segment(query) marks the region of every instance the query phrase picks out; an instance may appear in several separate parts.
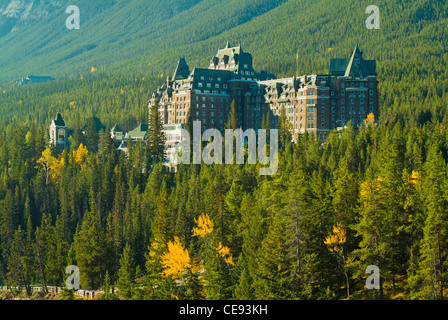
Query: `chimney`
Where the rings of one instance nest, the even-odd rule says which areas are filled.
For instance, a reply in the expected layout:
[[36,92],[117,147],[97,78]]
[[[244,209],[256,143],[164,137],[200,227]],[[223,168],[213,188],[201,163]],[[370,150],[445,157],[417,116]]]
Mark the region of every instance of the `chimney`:
[[167,87],[168,89],[171,85],[171,78],[169,75],[167,78]]

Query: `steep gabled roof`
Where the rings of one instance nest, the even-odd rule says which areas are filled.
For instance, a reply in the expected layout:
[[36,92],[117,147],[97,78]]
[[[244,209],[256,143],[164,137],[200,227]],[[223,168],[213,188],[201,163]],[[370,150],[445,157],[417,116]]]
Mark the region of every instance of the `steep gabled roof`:
[[357,44],[349,59],[330,59],[330,74],[337,76],[353,77],[357,78],[363,76],[361,77],[366,77],[370,75],[376,75],[376,60],[364,60],[362,56],[363,54],[358,45]]
[[141,124],[133,130],[129,132],[127,136],[136,139],[140,138],[144,139],[145,138],[147,134],[148,126],[147,124]]
[[173,81],[178,80],[187,79],[190,74],[189,68],[184,58],[180,58],[172,78]]
[[118,132],[123,132],[123,130],[116,124],[111,130],[111,132],[115,133]]
[[66,127],[66,125],[65,121],[62,117],[60,113],[57,113],[57,114],[54,120],[53,121],[54,124],[59,127]]
[[367,77],[367,76],[376,74],[375,70],[376,64],[373,60],[367,61],[363,59],[362,54],[357,43],[353,52],[346,69],[345,74],[346,77],[358,77],[362,76]]

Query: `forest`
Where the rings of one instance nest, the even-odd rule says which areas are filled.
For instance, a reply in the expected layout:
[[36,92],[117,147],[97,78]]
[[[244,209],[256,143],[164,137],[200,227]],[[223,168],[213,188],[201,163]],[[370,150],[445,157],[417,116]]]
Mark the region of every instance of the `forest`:
[[[94,138],[90,135],[77,140],[60,155],[48,147],[46,129],[32,124],[13,125],[8,136],[3,131],[0,143],[0,281],[9,286],[20,285],[31,291],[31,285],[63,285],[66,276],[64,272],[66,265],[77,265],[81,273],[81,287],[92,289],[116,287],[119,293],[102,295],[101,299],[423,299],[444,299],[447,289],[446,273],[448,234],[447,162],[448,156],[447,132],[448,117],[427,122],[420,126],[404,124],[401,120],[377,124],[367,121],[357,134],[350,124],[342,133],[332,132],[325,144],[306,133],[295,143],[280,139],[278,173],[272,176],[259,176],[259,165],[180,165],[176,173],[168,172],[151,154],[151,143],[134,145],[127,155],[117,152],[109,135]],[[379,266],[381,283],[379,290],[366,290],[366,269],[369,265]]]

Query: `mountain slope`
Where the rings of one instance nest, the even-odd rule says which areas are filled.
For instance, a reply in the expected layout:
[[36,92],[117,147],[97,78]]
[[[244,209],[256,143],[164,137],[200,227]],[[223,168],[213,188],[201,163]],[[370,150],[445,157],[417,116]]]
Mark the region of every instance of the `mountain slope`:
[[[255,69],[271,71],[279,76],[290,76],[296,73],[295,52],[299,50],[299,73],[327,72],[330,57],[347,57],[358,42],[367,59],[376,59],[380,83],[381,111],[384,120],[405,114],[412,117],[428,109],[433,115],[442,116],[448,104],[448,23],[448,2],[441,0],[379,0],[374,3],[380,8],[381,22],[379,30],[368,30],[364,24],[368,16],[365,11],[372,1],[362,0],[238,0],[96,0],[77,0],[81,13],[81,30],[67,30],[65,26],[66,15],[65,8],[72,2],[61,0],[0,0],[0,83],[9,82],[30,74],[54,76],[59,79],[80,79],[80,75],[88,75],[94,65],[99,73],[113,75],[118,73],[133,79],[133,73],[160,81],[171,73],[179,56],[184,56],[190,66],[206,66],[214,53],[228,41],[233,45],[240,44],[253,54]],[[22,100],[18,91],[12,96],[0,97],[0,108],[9,108],[11,115]],[[53,109],[64,110],[67,105],[55,105]]]
[[[294,70],[294,54],[297,47],[303,55],[300,67],[303,71],[310,72],[328,67],[328,58],[334,55],[348,55],[356,40],[369,55],[379,60],[402,58],[401,54],[421,54],[414,46],[416,41],[409,42],[398,34],[413,36],[421,40],[421,33],[431,27],[443,32],[440,41],[445,41],[448,6],[444,1],[429,0],[421,1],[377,1],[381,11],[381,30],[367,30],[365,25],[367,1],[344,1],[343,5],[339,1],[279,0],[156,0],[144,1],[140,0],[120,1],[101,0],[97,1],[81,0],[77,3],[81,12],[81,30],[66,30],[65,25],[65,8],[71,1],[3,0],[0,4],[0,25],[13,26],[14,31],[0,37],[0,61],[1,78],[10,80],[30,73],[49,74],[56,76],[65,76],[84,72],[94,65],[106,69],[141,70],[141,66],[133,65],[139,60],[144,60],[163,69],[172,65],[179,54],[191,58],[193,63],[204,65],[217,48],[227,41],[242,43],[245,48],[256,54],[255,61],[263,68],[282,73]],[[399,50],[388,50],[391,43]],[[272,51],[277,53],[272,60]],[[437,49],[445,51],[446,46]],[[15,4],[16,12],[11,9]],[[327,52],[331,46],[332,52]]]

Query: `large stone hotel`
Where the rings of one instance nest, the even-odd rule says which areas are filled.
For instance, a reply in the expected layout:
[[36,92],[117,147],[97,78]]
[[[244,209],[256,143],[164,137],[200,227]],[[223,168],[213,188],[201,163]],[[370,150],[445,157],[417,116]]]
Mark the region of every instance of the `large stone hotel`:
[[193,68],[191,71],[184,58],[180,59],[172,77],[168,77],[166,83],[154,92],[149,102],[149,109],[158,101],[160,115],[164,121],[168,145],[178,143],[180,129],[187,121],[188,110],[191,110],[192,120],[202,122],[202,131],[213,127],[223,132],[232,101],[234,101],[239,117],[240,128],[244,129],[261,129],[263,116],[270,112],[271,124],[274,128],[283,106],[294,138],[307,131],[324,141],[332,130],[343,126],[350,120],[355,128],[360,126],[369,113],[373,113],[377,120],[379,116],[378,97],[378,85],[375,60],[365,60],[357,44],[350,58],[331,59],[329,74],[315,74],[279,79],[265,71],[257,72],[253,69],[253,58],[251,54],[244,52],[240,46],[232,47],[228,44],[211,59],[209,68]]

